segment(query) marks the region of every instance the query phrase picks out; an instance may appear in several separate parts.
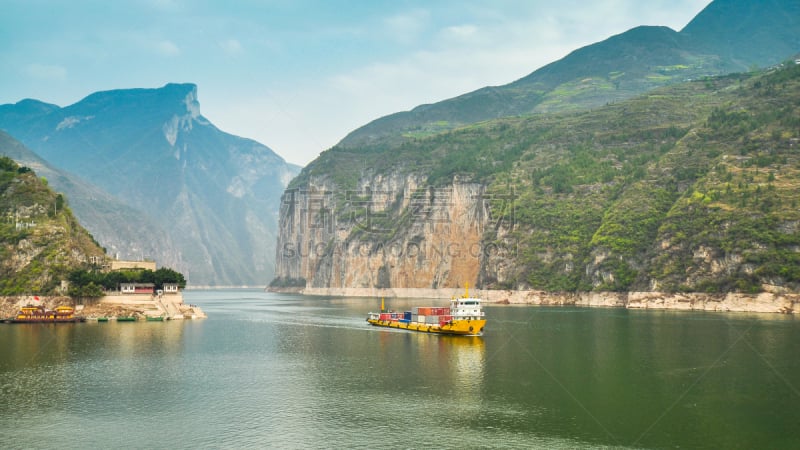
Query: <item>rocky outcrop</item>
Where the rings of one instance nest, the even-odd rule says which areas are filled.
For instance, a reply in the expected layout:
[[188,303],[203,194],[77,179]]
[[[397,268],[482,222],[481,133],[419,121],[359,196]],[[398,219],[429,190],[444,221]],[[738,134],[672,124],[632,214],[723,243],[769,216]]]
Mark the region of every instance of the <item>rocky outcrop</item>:
[[[608,307],[618,307],[630,309],[675,310],[694,311],[741,312],[796,314],[800,311],[800,294],[780,294],[776,293],[744,294],[732,293],[720,294],[644,292],[619,293],[615,292],[595,292],[553,293],[531,290],[498,290],[470,289],[470,294],[481,298],[489,303],[502,304],[519,304],[549,306]],[[401,288],[387,289],[353,288],[306,288],[293,291],[307,295],[362,297],[380,298],[385,297],[440,299],[462,295],[463,291],[455,289],[427,289]]]
[[76,308],[76,315],[91,319],[95,319],[99,317],[108,317],[131,316],[143,319],[147,317],[164,317],[170,319],[198,319],[207,317],[204,311],[196,305],[184,304],[182,294],[169,294],[160,298],[144,295],[109,295],[96,299],[77,300],[66,296],[16,296],[0,297],[0,319],[12,317],[24,306],[31,304],[44,306],[49,309],[53,309],[59,306],[72,306]]

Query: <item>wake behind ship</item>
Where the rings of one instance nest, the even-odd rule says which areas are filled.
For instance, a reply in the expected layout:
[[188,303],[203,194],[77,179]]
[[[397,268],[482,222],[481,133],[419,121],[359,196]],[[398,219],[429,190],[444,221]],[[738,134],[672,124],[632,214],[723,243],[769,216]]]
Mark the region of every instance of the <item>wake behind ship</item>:
[[424,332],[455,335],[478,336],[483,334],[486,321],[481,298],[469,297],[468,290],[463,297],[450,299],[450,307],[414,307],[411,311],[399,312],[385,312],[382,300],[381,313],[370,312],[367,317],[367,322],[374,326],[378,326]]

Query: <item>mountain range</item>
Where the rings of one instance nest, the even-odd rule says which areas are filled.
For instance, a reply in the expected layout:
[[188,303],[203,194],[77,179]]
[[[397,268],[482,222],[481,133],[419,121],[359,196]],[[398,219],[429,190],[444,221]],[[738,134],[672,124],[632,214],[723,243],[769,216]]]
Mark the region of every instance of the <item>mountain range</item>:
[[275,288],[434,288],[476,285],[481,288],[555,291],[786,292],[800,289],[796,149],[800,139],[800,66],[794,62],[800,49],[800,5],[795,1],[715,0],[679,33],[665,27],[639,27],[576,51],[518,81],[380,118],[358,129],[309,164],[289,186],[281,207]]
[[641,26],[572,52],[564,58],[547,65],[516,81],[502,86],[487,87],[450,99],[382,117],[354,130],[338,144],[342,147],[378,147],[395,144],[405,138],[430,135],[469,124],[501,117],[576,110],[596,107],[630,98],[658,87],[703,77],[743,71],[779,63],[800,51],[800,2],[792,0],[717,0],[712,2],[679,32],[663,26]]
[[[53,186],[67,194],[78,217],[112,254],[125,258],[153,258],[184,273],[194,286],[261,285],[273,272],[276,224],[280,193],[300,168],[287,163],[265,145],[220,131],[200,113],[196,86],[192,84],[169,84],[159,89],[129,89],[97,92],[65,108],[30,99],[0,107],[0,127],[60,172],[52,178]],[[28,154],[26,164],[34,159]]]
[[[66,195],[77,217],[111,254],[130,259],[153,258],[186,274],[191,286],[260,285],[275,273],[278,284],[364,286],[414,284],[389,259],[358,260],[354,267],[326,256],[340,242],[357,243],[372,227],[341,226],[332,237],[326,234],[333,218],[364,219],[416,244],[431,234],[407,234],[427,214],[461,214],[468,222],[449,229],[439,222],[427,233],[439,233],[442,246],[460,239],[488,242],[519,242],[525,259],[505,256],[459,267],[428,262],[414,283],[440,286],[459,277],[488,286],[596,287],[618,289],[645,281],[631,275],[643,271],[642,249],[616,258],[598,246],[558,247],[565,232],[575,240],[589,232],[575,223],[598,225],[601,214],[620,215],[614,201],[661,163],[675,170],[668,198],[677,202],[711,170],[688,159],[679,170],[652,154],[654,147],[676,159],[668,148],[680,148],[688,133],[704,132],[706,123],[746,120],[726,102],[757,108],[764,106],[740,89],[746,85],[779,103],[793,79],[779,83],[718,78],[724,74],[777,65],[800,52],[800,5],[794,0],[714,0],[681,31],[657,26],[641,26],[573,52],[565,57],[505,86],[488,87],[448,100],[383,117],[359,127],[301,171],[261,144],[220,131],[201,114],[195,84],[169,84],[159,89],[124,89],[95,93],[66,108],[31,99],[0,107],[0,151],[31,167]],[[485,229],[486,220],[507,217],[496,210],[500,196],[487,203],[465,203],[463,197],[493,196],[501,182],[521,195],[509,204],[527,214],[516,229]],[[543,226],[529,208],[532,203],[555,215],[579,209],[599,214],[566,224],[554,219]],[[754,128],[776,136],[774,144],[795,138],[783,126],[792,121],[784,114]],[[371,196],[380,192],[397,195],[376,217],[370,217]],[[291,258],[287,248],[309,246],[326,249],[321,258]],[[586,261],[593,254],[599,266],[583,267],[594,275],[582,280],[565,274]],[[603,194],[593,204],[576,204],[571,197],[595,184],[588,192]],[[746,150],[735,158],[763,160],[763,155]],[[734,187],[743,195],[752,184],[753,175]],[[623,273],[604,269],[616,260],[625,261]],[[754,139],[744,127],[736,138],[747,143]],[[582,166],[596,168],[602,176],[583,172]],[[315,207],[330,201],[341,210]],[[532,263],[548,268],[545,272],[530,271]],[[450,203],[470,208],[444,211]],[[631,121],[633,112],[650,122]],[[618,149],[605,146],[602,139],[610,139]],[[524,237],[525,232],[538,237],[535,243]],[[724,89],[737,90],[737,96],[729,97]],[[702,164],[720,164],[710,156]],[[638,130],[629,129],[629,122],[641,124]],[[283,190],[299,172],[283,198]]]

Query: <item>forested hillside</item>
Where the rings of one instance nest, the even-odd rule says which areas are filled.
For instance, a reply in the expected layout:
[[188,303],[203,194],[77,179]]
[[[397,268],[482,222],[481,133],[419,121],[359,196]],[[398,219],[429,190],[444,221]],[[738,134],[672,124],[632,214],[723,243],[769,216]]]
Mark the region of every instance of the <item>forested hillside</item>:
[[49,189],[46,179],[38,177],[30,168],[19,165],[8,157],[0,156],[0,295],[35,295],[60,293],[62,279],[66,280],[71,271],[90,267],[95,262],[99,265],[105,253],[88,232],[77,223],[64,196]]
[[[289,244],[302,250],[311,244],[343,247],[343,252],[278,253],[279,278],[306,282],[311,286],[350,286],[356,277],[336,277],[335,267],[346,273],[355,265],[368,274],[351,287],[435,287],[443,280],[476,283],[481,287],[564,291],[587,290],[612,291],[645,290],[723,292],[797,291],[800,287],[800,190],[800,66],[791,63],[780,69],[697,80],[653,91],[638,98],[587,111],[492,120],[426,137],[408,138],[402,143],[352,148],[340,146],[323,153],[291,183],[296,192],[329,191],[332,226],[327,234],[310,217],[304,223],[291,207],[283,209],[279,250]],[[497,250],[476,255],[474,267],[458,267],[452,255],[418,255],[413,264],[374,251],[379,245],[429,242],[453,231],[456,212],[473,221],[482,247]],[[357,215],[371,208],[376,212],[368,230]],[[452,225],[425,227],[437,213]],[[427,201],[431,206],[420,213],[410,195]],[[354,252],[365,244],[373,253]],[[467,201],[460,192],[474,193]],[[470,234],[460,230],[459,240]]]

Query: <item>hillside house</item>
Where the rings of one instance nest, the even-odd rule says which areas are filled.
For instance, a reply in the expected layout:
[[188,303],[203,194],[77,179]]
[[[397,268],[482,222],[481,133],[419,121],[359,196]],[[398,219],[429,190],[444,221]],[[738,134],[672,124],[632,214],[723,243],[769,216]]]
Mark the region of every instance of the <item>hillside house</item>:
[[151,295],[155,293],[155,285],[152,283],[120,283],[120,290],[122,294],[147,294]]

